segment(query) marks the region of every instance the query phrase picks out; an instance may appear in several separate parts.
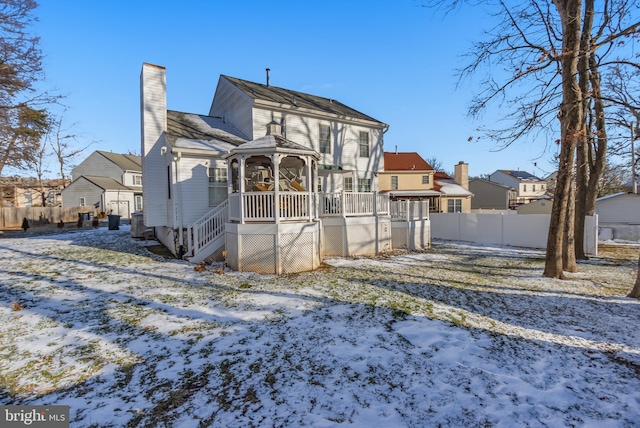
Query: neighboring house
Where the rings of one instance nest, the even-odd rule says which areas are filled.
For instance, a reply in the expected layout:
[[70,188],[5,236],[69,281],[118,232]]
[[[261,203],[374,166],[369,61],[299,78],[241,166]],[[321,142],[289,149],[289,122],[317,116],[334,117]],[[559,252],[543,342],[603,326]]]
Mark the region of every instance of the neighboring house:
[[518,206],[536,200],[547,192],[547,182],[525,171],[503,170],[498,170],[489,176],[489,181],[495,182],[512,188],[516,190],[516,198],[509,201],[509,208],[514,209]]
[[95,151],[76,167],[72,171],[72,183],[62,191],[62,198],[63,206],[86,206],[88,211],[92,211],[96,213],[116,214],[126,218],[131,218],[132,212],[144,210],[143,201],[142,168],[140,156],[125,154],[119,154],[103,151]]
[[62,205],[61,192],[65,185],[68,184],[68,180],[56,179],[44,179],[41,181],[36,178],[10,177],[0,177],[0,206],[5,207],[58,207]]
[[435,189],[441,192],[441,212],[452,213],[460,212],[468,214],[471,210],[471,202],[474,195],[468,190],[469,186],[468,175],[468,164],[461,161],[454,166],[454,178],[450,177],[447,173],[439,172],[435,173]]
[[429,201],[429,208],[431,212],[470,212],[472,193],[464,186],[468,186],[468,165],[461,161],[455,168],[456,180],[442,172],[436,172],[417,152],[384,152],[384,171],[379,172],[378,182],[380,191],[389,193],[392,200],[424,200]]
[[[164,67],[144,63],[141,75],[142,167],[144,178],[144,225],[155,229],[156,237],[176,255],[193,254],[192,229],[205,217],[217,211],[229,193],[257,190],[267,193],[277,191],[272,185],[275,180],[287,180],[287,186],[300,186],[290,178],[304,172],[307,182],[302,188],[306,192],[368,192],[377,190],[376,174],[383,169],[383,135],[389,126],[335,100],[271,86],[268,79],[265,85],[226,76],[220,76],[208,116],[166,110],[166,71]],[[271,124],[277,124],[277,132],[267,145],[262,139]],[[226,163],[230,153],[238,153],[231,166]],[[288,157],[287,148],[297,155]]]
[[517,196],[517,192],[514,188],[495,182],[478,178],[469,181],[469,189],[474,195],[471,202],[471,209],[482,209],[505,210],[509,209],[510,201],[516,200]]

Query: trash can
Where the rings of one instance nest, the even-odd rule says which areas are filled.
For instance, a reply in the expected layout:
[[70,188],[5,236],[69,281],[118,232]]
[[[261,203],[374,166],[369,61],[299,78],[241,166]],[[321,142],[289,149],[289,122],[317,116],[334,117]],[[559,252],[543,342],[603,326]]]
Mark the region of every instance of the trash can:
[[122,216],[118,215],[109,214],[108,217],[108,226],[109,230],[119,230],[120,217]]

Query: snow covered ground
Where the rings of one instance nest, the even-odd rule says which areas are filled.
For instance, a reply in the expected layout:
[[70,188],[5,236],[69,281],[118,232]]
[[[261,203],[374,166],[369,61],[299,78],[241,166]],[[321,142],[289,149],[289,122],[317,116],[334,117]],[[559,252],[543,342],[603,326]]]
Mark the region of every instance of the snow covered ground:
[[177,427],[235,426],[357,426],[361,427],[486,426],[583,426],[614,427],[637,426],[640,420],[640,302],[624,297],[633,284],[639,249],[627,253],[621,258],[598,257],[580,265],[580,272],[563,281],[542,278],[543,251],[436,242],[428,252],[400,252],[373,258],[329,259],[319,271],[285,276],[259,275],[216,270],[214,265],[199,273],[187,262],[165,259],[147,250],[157,242],[133,240],[127,225],[116,231],[102,229],[0,239],[0,321],[4,326],[0,339],[0,403],[5,404],[65,404],[71,407],[72,427],[172,426]]

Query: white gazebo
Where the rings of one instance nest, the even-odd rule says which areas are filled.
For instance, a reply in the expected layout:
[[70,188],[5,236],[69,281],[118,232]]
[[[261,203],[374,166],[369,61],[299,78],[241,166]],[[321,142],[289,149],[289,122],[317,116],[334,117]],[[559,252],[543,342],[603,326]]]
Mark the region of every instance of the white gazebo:
[[267,124],[267,135],[236,147],[223,157],[227,160],[229,184],[233,192],[229,195],[229,221],[226,225],[226,262],[233,270],[280,274],[298,272],[315,269],[321,265],[321,225],[318,219],[316,196],[317,168],[319,153],[284,138],[280,134],[280,125],[275,122]]

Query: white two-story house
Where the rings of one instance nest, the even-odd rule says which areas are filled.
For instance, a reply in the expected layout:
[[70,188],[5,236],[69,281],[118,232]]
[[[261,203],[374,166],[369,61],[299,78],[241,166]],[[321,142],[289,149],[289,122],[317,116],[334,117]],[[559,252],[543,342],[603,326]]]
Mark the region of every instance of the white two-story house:
[[[144,182],[144,225],[155,229],[156,237],[178,257],[192,250],[190,228],[226,200],[229,194],[258,187],[269,197],[281,190],[268,187],[271,182],[288,180],[288,190],[303,190],[307,192],[369,192],[377,190],[377,172],[384,170],[383,137],[388,125],[334,100],[269,85],[268,73],[265,85],[227,76],[220,76],[209,112],[205,115],[166,110],[166,71],[164,67],[144,63],[141,75],[141,147]],[[249,144],[266,136],[268,124],[277,124],[278,136],[263,144],[274,144],[271,157],[254,154],[260,144]],[[233,151],[244,144],[248,148],[233,158]],[[290,179],[297,174],[304,179],[305,183]],[[293,150],[295,157],[284,154],[287,148]],[[230,155],[236,163],[232,166],[226,163]],[[239,184],[238,171],[243,174]]]
[[141,157],[136,155],[126,154],[120,154],[103,151],[95,151],[71,171],[72,180],[71,184],[62,190],[62,206],[75,206],[87,207],[87,212],[119,215],[127,219],[131,217],[131,213],[143,210],[143,194]]
[[525,171],[503,170],[498,170],[489,176],[489,181],[503,185],[516,190],[516,194],[515,199],[509,200],[509,208],[514,209],[518,206],[538,199],[545,198],[545,194],[547,190],[547,182]]

